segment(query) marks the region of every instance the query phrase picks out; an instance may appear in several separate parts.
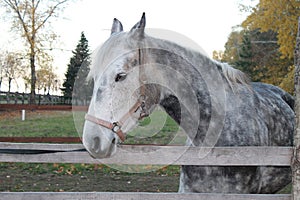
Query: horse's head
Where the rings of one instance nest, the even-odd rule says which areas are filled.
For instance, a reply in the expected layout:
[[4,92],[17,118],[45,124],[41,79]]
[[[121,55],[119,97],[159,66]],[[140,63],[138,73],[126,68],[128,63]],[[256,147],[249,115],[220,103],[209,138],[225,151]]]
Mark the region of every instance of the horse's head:
[[101,158],[108,157],[115,153],[117,144],[120,140],[124,141],[125,137],[125,133],[135,127],[139,119],[147,116],[157,102],[159,97],[155,94],[156,91],[151,84],[146,84],[146,80],[145,63],[147,59],[144,44],[146,39],[144,34],[145,22],[145,16],[144,13],[141,19],[129,32],[123,32],[123,28],[121,22],[116,19],[114,19],[110,37],[97,51],[92,61],[92,66],[89,76],[94,79],[94,85],[93,94],[84,126],[83,135],[83,143],[85,147],[92,156],[96,158]]

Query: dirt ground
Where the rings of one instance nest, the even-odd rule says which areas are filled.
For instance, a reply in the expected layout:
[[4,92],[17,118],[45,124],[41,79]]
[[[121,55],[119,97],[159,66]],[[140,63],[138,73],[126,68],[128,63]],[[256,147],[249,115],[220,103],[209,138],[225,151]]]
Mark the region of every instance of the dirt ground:
[[41,169],[29,169],[32,168],[38,168],[35,166],[44,167],[39,164],[31,164],[29,168],[27,165],[19,166],[13,163],[0,165],[0,191],[11,191],[21,192],[36,191],[73,192],[91,192],[95,191],[102,192],[175,192],[178,190],[179,176],[178,174],[167,175],[167,174],[155,172],[141,174],[135,173],[125,173],[114,170],[105,173],[103,169],[87,170],[82,170],[78,173],[57,173],[49,172],[48,169],[44,171]]

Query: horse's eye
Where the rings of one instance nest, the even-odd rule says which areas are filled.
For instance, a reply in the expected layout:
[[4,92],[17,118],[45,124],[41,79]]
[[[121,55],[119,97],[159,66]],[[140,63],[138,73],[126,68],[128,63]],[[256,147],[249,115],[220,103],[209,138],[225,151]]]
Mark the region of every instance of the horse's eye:
[[115,82],[117,82],[125,80],[125,79],[127,75],[127,74],[123,72],[118,74],[117,74],[115,78]]

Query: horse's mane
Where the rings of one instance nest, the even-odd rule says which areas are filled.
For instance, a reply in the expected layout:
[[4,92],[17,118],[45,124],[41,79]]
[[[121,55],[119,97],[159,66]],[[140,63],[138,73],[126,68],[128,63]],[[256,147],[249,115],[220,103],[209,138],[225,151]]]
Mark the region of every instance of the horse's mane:
[[[219,69],[225,78],[228,82],[231,88],[233,89],[233,85],[238,84],[246,85],[248,88],[250,85],[251,80],[250,79],[246,74],[239,70],[233,67],[226,63],[223,63],[213,60],[207,56],[203,50],[204,49],[191,49],[188,47],[184,47],[175,43],[171,41],[166,41],[167,45],[173,46],[170,48],[186,48],[185,53],[191,57],[197,58],[204,59],[208,60],[208,63],[214,63]],[[159,44],[163,44],[165,42],[163,42]]]
[[216,65],[220,68],[224,76],[229,83],[236,83],[245,85],[249,85],[250,83],[250,79],[246,74],[239,70],[233,67],[226,63],[222,63],[215,61]]

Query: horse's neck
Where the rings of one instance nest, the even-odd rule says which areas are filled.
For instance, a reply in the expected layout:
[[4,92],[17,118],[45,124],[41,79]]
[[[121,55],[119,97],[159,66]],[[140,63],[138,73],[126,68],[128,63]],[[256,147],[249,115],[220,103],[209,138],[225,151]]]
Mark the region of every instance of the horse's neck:
[[215,144],[219,135],[223,128],[223,124],[226,114],[226,101],[228,97],[239,90],[240,86],[248,87],[249,81],[245,74],[240,71],[233,68],[228,65],[215,62],[201,54],[184,48],[172,43],[166,42],[159,42],[160,47],[149,49],[149,54],[156,64],[160,64],[157,69],[165,81],[162,88],[160,104],[164,107],[166,111],[185,131],[195,146],[201,145],[210,146]]
[[[211,112],[211,101],[209,92],[206,83],[203,79],[201,74],[197,68],[182,55],[174,54],[164,50],[153,50],[152,55],[158,56],[154,63],[159,63],[160,65],[157,69],[159,74],[163,74],[164,84],[161,88],[161,99],[160,104],[166,111],[183,129],[196,146],[202,143],[205,136],[206,131],[208,128]],[[209,60],[203,59],[202,65]]]
[[[177,98],[175,95],[171,94],[164,97],[160,102],[160,104],[165,110],[169,115],[172,118],[177,122],[186,133],[189,138],[194,146],[200,145],[203,141],[208,128],[211,114],[211,105],[207,102],[204,101],[198,101],[197,106],[199,110],[193,110],[193,106],[189,105],[184,105],[185,100]],[[201,95],[199,93],[198,100],[199,100]]]

